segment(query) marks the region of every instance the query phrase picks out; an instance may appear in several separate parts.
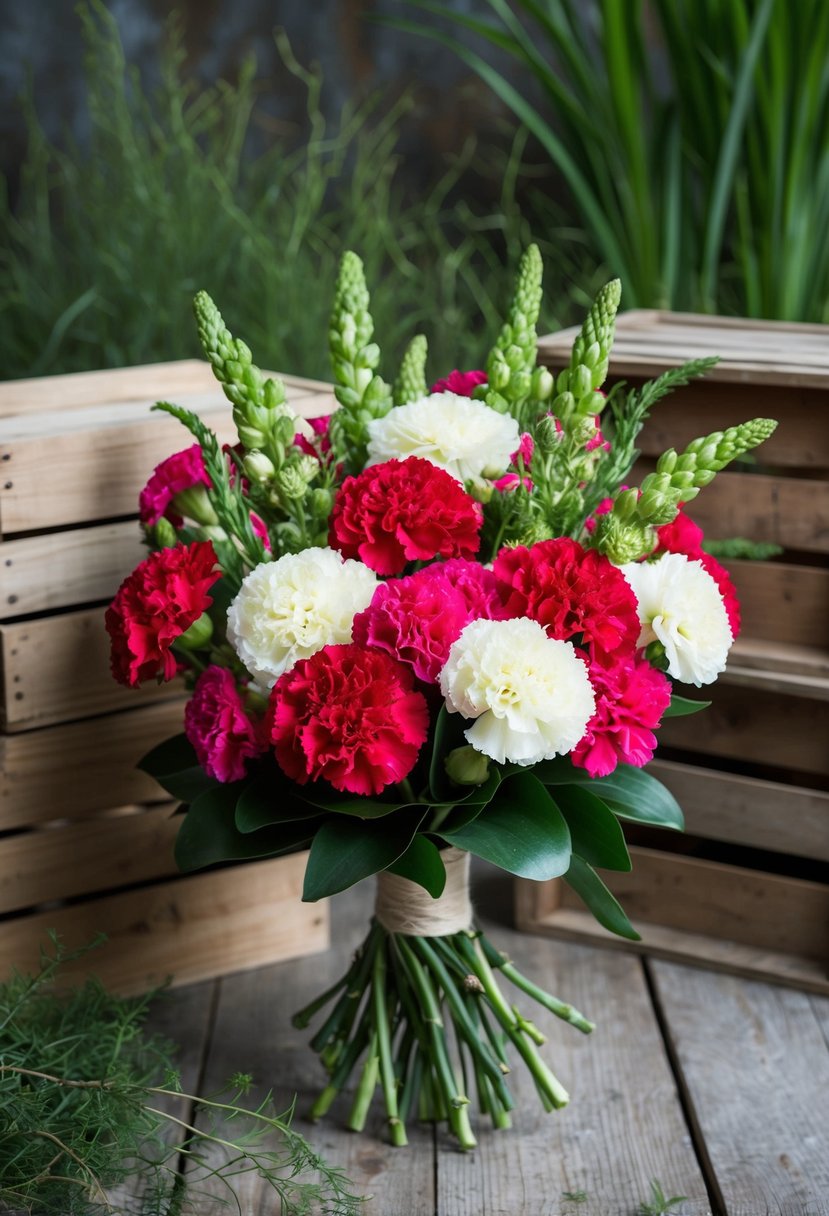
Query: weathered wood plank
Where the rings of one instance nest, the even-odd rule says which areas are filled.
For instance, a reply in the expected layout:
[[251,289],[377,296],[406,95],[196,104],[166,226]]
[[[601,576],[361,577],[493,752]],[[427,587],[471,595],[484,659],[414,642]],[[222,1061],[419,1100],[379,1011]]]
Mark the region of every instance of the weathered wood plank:
[[247,969],[325,948],[328,940],[327,906],[300,903],[306,853],[189,876],[26,916],[0,921],[0,959],[25,970],[34,967],[48,930],[57,929],[69,949],[86,944],[103,931],[109,940],[93,956],[67,968],[67,977],[78,978],[93,971],[112,990],[129,994],[160,985],[170,976],[174,985],[186,984],[231,971]]
[[129,367],[42,377],[0,383],[0,417],[46,411],[68,410],[101,402],[118,403],[144,399],[158,399],[169,395],[211,390],[217,386],[209,364],[204,361],[191,359]]
[[829,552],[829,482],[734,472],[722,472],[693,502],[693,517],[710,539],[737,536],[777,544],[785,548],[822,553]]
[[744,632],[750,637],[829,648],[829,570],[783,562],[747,561],[728,559],[725,563],[737,589],[741,605]]
[[825,1216],[829,1211],[829,1154],[826,1147],[829,1124],[829,1050],[815,1014],[817,1008],[827,1017],[829,1001],[767,985],[699,971],[656,961],[652,965],[657,992],[728,1216]]
[[45,823],[55,819],[84,818],[97,811],[131,804],[164,801],[167,796],[153,779],[134,766],[153,746],[182,731],[184,700],[175,699],[148,706],[135,705],[129,710],[71,724],[0,736],[0,831]]

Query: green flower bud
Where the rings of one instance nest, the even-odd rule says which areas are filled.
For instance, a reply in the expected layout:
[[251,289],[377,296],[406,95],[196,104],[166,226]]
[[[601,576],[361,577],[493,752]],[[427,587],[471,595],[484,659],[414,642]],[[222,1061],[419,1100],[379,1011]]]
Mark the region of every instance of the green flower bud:
[[525,399],[529,396],[532,390],[532,377],[527,371],[518,371],[511,377],[510,388],[511,394],[513,401]]
[[677,452],[673,449],[668,449],[659,457],[656,467],[657,472],[670,474],[676,466],[678,461]]
[[286,500],[299,500],[305,496],[308,484],[300,468],[293,464],[281,468],[275,478],[276,488],[281,497]]
[[578,402],[587,397],[592,397],[593,389],[592,377],[590,369],[583,365],[579,365],[571,371],[570,384],[570,390]]
[[615,499],[612,514],[615,518],[617,522],[624,522],[633,519],[636,515],[639,498],[639,494],[636,489],[632,488],[620,492]]
[[505,389],[509,385],[511,373],[509,367],[503,359],[501,352],[499,350],[497,359],[492,361],[487,369],[489,387],[495,391],[499,391]]
[[218,518],[210,502],[207,489],[204,485],[195,485],[174,495],[171,504],[177,513],[199,524],[207,526],[219,524]]
[[208,613],[204,613],[175,641],[178,647],[185,650],[196,650],[204,648],[211,640],[213,632],[213,625]]
[[556,424],[556,420],[551,414],[547,414],[537,423],[534,436],[536,446],[541,454],[548,455],[558,449],[562,439],[562,434]]
[[627,522],[617,519],[614,508],[613,512],[598,517],[593,540],[594,546],[615,565],[621,565],[638,560],[651,553],[656,543],[656,535],[652,528],[642,525],[637,521]]
[[331,511],[333,504],[333,493],[329,490],[321,488],[317,488],[310,492],[308,500],[308,509],[315,518],[323,519],[327,519]]
[[465,483],[466,492],[476,501],[482,504],[486,504],[492,499],[494,491],[492,485],[489,481],[475,479],[471,479]]
[[261,484],[270,481],[276,472],[274,464],[265,453],[257,450],[246,453],[243,462],[244,472],[252,482]]
[[486,781],[489,775],[489,761],[487,757],[469,745],[456,748],[447,755],[444,762],[447,774],[452,782],[459,785],[481,785]]
[[546,401],[552,394],[554,387],[554,378],[547,368],[541,367],[537,367],[532,377],[531,397],[535,400],[541,402]]
[[177,534],[172,524],[166,517],[162,516],[157,522],[151,530],[151,535],[156,545],[160,548],[174,547],[178,542]]
[[554,400],[552,404],[552,412],[562,419],[569,417],[574,412],[576,405],[576,400],[572,392],[566,391],[559,394]]

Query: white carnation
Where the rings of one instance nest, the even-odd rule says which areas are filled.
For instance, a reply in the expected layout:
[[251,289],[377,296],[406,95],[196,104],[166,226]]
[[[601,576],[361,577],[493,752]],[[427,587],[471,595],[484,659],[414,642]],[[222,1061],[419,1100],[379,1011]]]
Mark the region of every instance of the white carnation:
[[503,621],[477,620],[466,626],[450,650],[449,657],[441,673],[440,684],[448,710],[477,720],[464,736],[475,749],[497,761],[529,765],[571,751],[582,738],[596,704],[586,666],[569,642],[549,638],[542,626],[526,617]]
[[645,647],[656,640],[663,645],[668,662],[668,673],[680,681],[698,686],[713,682],[724,669],[733,638],[723,600],[716,582],[699,561],[690,559],[684,554],[666,553],[656,561],[628,564],[621,568],[638,601],[638,613],[642,627],[638,644]]
[[297,554],[286,555],[273,562],[263,562],[248,573],[228,611],[228,637],[242,662],[259,686],[271,688],[279,677],[299,660],[309,657],[326,645],[351,642],[353,617],[369,605],[377,584],[375,574],[359,561],[347,559],[329,548],[309,548]]
[[518,424],[511,415],[499,413],[482,402],[451,393],[437,393],[392,409],[383,417],[369,421],[369,465],[417,455],[448,471],[460,482],[483,476],[496,478],[509,467],[511,454],[518,449],[520,438]]

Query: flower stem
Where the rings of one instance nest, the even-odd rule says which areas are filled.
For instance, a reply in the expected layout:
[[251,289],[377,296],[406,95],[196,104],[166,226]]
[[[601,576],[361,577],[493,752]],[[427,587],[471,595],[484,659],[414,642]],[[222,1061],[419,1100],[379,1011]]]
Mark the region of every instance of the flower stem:
[[369,1107],[378,1081],[379,1061],[377,1050],[377,1037],[376,1032],[371,1037],[368,1055],[363,1067],[360,1080],[347,1124],[348,1129],[356,1131],[363,1131]]
[[386,972],[385,951],[376,950],[374,955],[372,985],[373,1021],[378,1052],[380,1077],[392,1140],[394,1146],[405,1146],[407,1142],[405,1127],[399,1116],[397,1100],[397,1082],[394,1073],[388,1018],[386,994]]

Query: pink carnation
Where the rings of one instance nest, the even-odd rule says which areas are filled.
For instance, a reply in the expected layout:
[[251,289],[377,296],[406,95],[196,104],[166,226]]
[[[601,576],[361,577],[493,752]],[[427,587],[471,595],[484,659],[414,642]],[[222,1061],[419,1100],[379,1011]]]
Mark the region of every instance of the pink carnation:
[[323,462],[323,457],[327,456],[330,451],[331,445],[329,434],[331,415],[325,415],[312,418],[306,420],[314,435],[314,439],[310,440],[304,435],[300,433],[295,434],[294,442],[304,453],[310,455]]
[[595,434],[585,443],[585,451],[589,453],[594,450],[601,447],[604,451],[610,451],[611,447],[609,441],[605,440],[600,429],[600,417],[598,414],[594,416]]
[[141,522],[147,525],[155,525],[164,516],[176,527],[181,527],[184,521],[171,505],[177,494],[201,484],[209,488],[212,484],[204,465],[202,450],[198,443],[172,455],[157,465],[139,496],[139,514]]
[[250,510],[249,516],[252,529],[254,533],[261,541],[266,551],[271,553],[271,545],[270,538],[267,526],[265,522],[259,515]]
[[436,684],[451,647],[467,624],[476,619],[503,619],[505,613],[498,594],[495,576],[476,562],[456,559],[433,564],[410,576],[379,584],[369,607],[354,617],[352,635],[355,642],[385,651],[410,667],[417,678],[425,683]]
[[431,394],[449,392],[459,396],[472,397],[475,387],[487,383],[487,372],[480,370],[471,370],[464,372],[455,369],[446,377],[437,381],[430,389]]
[[346,478],[337,494],[330,521],[329,543],[346,557],[359,559],[380,575],[401,574],[407,562],[473,555],[480,546],[481,508],[450,474],[425,459],[412,456],[402,461],[394,460],[371,466],[355,477]]
[[352,643],[326,646],[307,659],[301,660],[279,678],[271,692],[266,731],[275,748],[277,761],[288,777],[303,785],[312,780],[325,779],[337,790],[368,796],[380,794],[386,786],[402,781],[411,771],[428,733],[429,715],[425,696],[415,689],[411,671],[380,650],[366,650]]
[[740,604],[736,588],[727,570],[711,555],[705,552],[702,546],[704,534],[701,528],[681,510],[672,522],[657,529],[658,543],[654,553],[665,551],[684,554],[692,560],[698,560],[716,582],[723,600],[733,638],[737,638],[741,625]]
[[185,733],[196,753],[199,763],[209,776],[223,783],[242,780],[248,760],[262,753],[263,749],[258,736],[257,726],[247,713],[231,672],[227,668],[211,665],[200,676],[185,710]]
[[[528,476],[520,477],[517,471],[509,471],[493,482],[493,488],[501,492],[513,490],[523,483],[525,489],[529,492],[533,490],[533,482]],[[520,459],[525,470],[530,467],[534,453],[534,441],[532,436],[528,431],[521,434],[519,447],[511,456],[511,463],[517,467]]]
[[591,651],[634,653],[640,630],[637,600],[621,571],[595,550],[586,550],[577,542],[566,537],[540,542],[530,548],[521,546],[500,551],[492,567],[509,617],[527,616],[543,625],[552,638],[581,641]]
[[585,735],[571,754],[574,764],[585,769],[592,778],[607,776],[614,771],[620,761],[640,768],[651,760],[657,741],[654,732],[671,700],[671,684],[666,676],[652,667],[647,661],[628,656],[619,658],[603,656],[590,661],[589,674],[596,698],[596,710],[587,727]]

